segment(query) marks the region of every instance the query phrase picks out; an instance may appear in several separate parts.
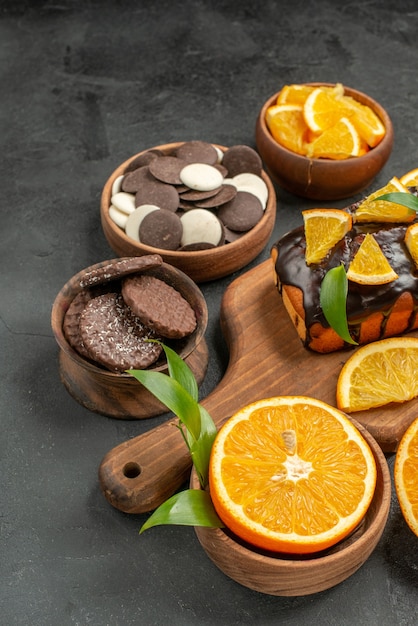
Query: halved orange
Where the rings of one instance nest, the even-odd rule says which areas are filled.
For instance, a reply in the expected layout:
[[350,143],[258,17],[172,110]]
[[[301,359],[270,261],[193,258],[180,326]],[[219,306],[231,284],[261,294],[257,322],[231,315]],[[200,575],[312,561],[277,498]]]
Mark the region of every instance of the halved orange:
[[332,248],[352,227],[352,218],[351,214],[341,209],[334,209],[318,208],[302,211],[306,243],[305,260],[308,265],[321,262]]
[[418,396],[418,339],[413,337],[392,337],[365,345],[359,348],[350,356],[341,369],[337,382],[336,395],[338,408],[349,413],[386,405],[392,402],[401,403],[412,399]]
[[402,184],[407,187],[411,187],[418,186],[418,168],[415,168],[406,173],[399,179]]
[[275,140],[286,148],[299,154],[304,154],[307,137],[308,128],[304,119],[302,105],[292,104],[285,104],[281,105],[274,105],[268,108],[266,114],[266,124]]
[[414,534],[418,537],[418,418],[416,418],[408,428],[402,437],[396,453],[394,469],[394,479],[397,496],[404,519]]
[[314,158],[326,158],[336,160],[346,159],[350,157],[359,156],[366,153],[368,149],[367,145],[362,139],[351,121],[346,117],[342,117],[335,125],[325,131],[311,143],[307,144],[306,149],[307,156]]
[[397,273],[393,270],[379,245],[374,237],[371,233],[367,233],[364,238],[359,248],[350,264],[346,273],[348,279],[359,284],[372,285],[377,285],[389,283],[398,278]]
[[392,177],[387,184],[371,194],[364,199],[355,211],[354,218],[355,222],[399,222],[406,223],[411,222],[416,218],[416,213],[414,210],[397,203],[390,202],[385,200],[377,200],[378,197],[391,192],[397,192],[410,193],[407,187],[401,183],[397,177]]
[[416,267],[418,268],[418,223],[414,223],[414,224],[409,225],[405,233],[405,243],[410,254],[414,262]]
[[361,522],[373,497],[376,481],[376,465],[371,449],[356,427],[343,413],[321,401],[312,398],[299,396],[283,396],[260,400],[243,408],[228,420],[218,433],[212,448],[209,473],[210,493],[216,511],[226,526],[240,538],[263,549],[296,554],[313,553],[333,545],[342,540]]

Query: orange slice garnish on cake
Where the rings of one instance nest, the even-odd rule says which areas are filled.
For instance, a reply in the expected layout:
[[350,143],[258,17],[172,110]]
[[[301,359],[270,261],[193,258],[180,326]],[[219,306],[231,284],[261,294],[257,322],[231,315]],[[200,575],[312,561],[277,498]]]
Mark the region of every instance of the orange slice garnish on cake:
[[409,226],[408,227],[405,234],[405,243],[408,250],[414,262],[416,267],[418,268],[418,223],[414,223]]
[[336,397],[338,409],[349,412],[361,411],[385,405],[392,402],[400,403],[408,401],[418,396],[418,378],[416,374],[418,370],[418,339],[413,337],[392,337],[365,345],[356,350],[345,363],[340,372],[337,383]]
[[362,521],[373,497],[376,481],[376,468],[374,458],[369,446],[358,430],[342,412],[312,397],[284,396],[260,400],[243,408],[228,420],[218,433],[212,448],[209,475],[210,493],[216,511],[226,527],[243,540],[262,549],[297,554],[313,553],[338,543]]
[[398,448],[396,454],[394,469],[394,479],[396,492],[401,510],[404,518],[412,532],[418,536],[418,418],[412,422],[402,437]]
[[365,285],[377,285],[386,284],[398,278],[398,274],[393,270],[375,238],[371,233],[367,233],[349,266],[347,272],[347,278],[353,282]]
[[415,168],[405,174],[399,179],[402,184],[407,187],[411,187],[418,186],[418,168]]
[[413,221],[416,216],[416,212],[412,209],[403,205],[386,200],[379,200],[378,198],[383,195],[394,192],[410,193],[407,187],[401,183],[397,177],[393,177],[385,186],[372,193],[364,199],[355,211],[354,218],[355,222],[401,222],[405,223]]
[[319,208],[315,209],[309,209],[301,212],[303,217],[306,243],[305,260],[308,265],[319,263],[325,258],[328,253],[344,236],[352,228],[352,218],[349,213],[341,209],[334,209]]

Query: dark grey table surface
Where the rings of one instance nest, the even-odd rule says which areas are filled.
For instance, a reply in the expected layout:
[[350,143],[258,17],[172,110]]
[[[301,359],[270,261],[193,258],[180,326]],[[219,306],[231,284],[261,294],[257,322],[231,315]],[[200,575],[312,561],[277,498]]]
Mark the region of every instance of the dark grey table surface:
[[[185,0],[136,1],[0,0],[1,141],[0,316],[1,359],[0,554],[1,572],[0,623],[5,626],[78,626],[287,624],[410,626],[417,623],[418,577],[418,542],[403,521],[395,497],[385,532],[372,556],[358,572],[335,588],[308,597],[280,598],[251,591],[226,578],[205,556],[191,528],[165,527],[137,535],[146,515],[126,515],[111,507],[100,492],[96,471],[104,455],[114,446],[160,424],[167,416],[139,421],[112,420],[84,409],[69,395],[59,380],[58,351],[50,326],[51,305],[60,288],[75,273],[92,263],[115,257],[100,228],[99,207],[101,188],[114,167],[131,155],[153,145],[197,138],[226,145],[254,143],[254,121],[263,102],[286,83],[312,81],[340,82],[370,94],[388,109],[395,127],[393,155],[369,191],[418,165],[418,85],[418,4],[413,0],[350,2],[327,1]],[[248,267],[227,278],[201,286],[209,307],[207,338],[210,353],[209,368],[200,392],[203,397],[220,382],[229,360],[219,325],[219,307],[225,287]],[[277,189],[277,222],[270,242],[251,267],[267,258],[271,244],[287,230],[301,223],[301,210],[314,205]]]

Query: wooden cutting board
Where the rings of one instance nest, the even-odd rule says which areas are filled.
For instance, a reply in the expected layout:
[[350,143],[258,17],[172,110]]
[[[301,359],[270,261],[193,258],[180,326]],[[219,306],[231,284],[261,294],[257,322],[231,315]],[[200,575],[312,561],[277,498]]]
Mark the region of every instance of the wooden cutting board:
[[[337,379],[342,365],[350,355],[351,351],[322,355],[311,352],[304,348],[285,310],[274,283],[272,260],[267,260],[236,279],[226,290],[222,301],[220,315],[222,332],[229,348],[230,358],[227,370],[221,382],[202,402],[218,426],[238,409],[256,400],[277,395],[303,395],[315,397],[335,406],[335,394]],[[104,495],[113,506],[125,512],[140,513],[152,510],[173,493],[187,480],[191,466],[189,454],[173,418],[150,431],[117,446],[104,457],[99,469],[99,479]],[[394,452],[402,435],[418,413],[418,399],[407,403],[356,413],[353,417],[371,433],[385,452]]]

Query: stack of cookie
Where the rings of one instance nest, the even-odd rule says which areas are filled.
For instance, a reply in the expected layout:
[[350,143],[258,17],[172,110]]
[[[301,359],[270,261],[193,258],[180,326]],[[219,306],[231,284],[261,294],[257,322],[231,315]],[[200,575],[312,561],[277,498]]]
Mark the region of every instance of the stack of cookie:
[[112,372],[123,372],[130,369],[143,369],[154,365],[158,360],[162,351],[162,345],[153,340],[159,340],[164,343],[183,339],[193,333],[197,324],[195,312],[187,300],[173,287],[159,278],[150,274],[150,270],[160,267],[163,262],[159,255],[147,255],[118,261],[101,267],[85,275],[80,285],[81,289],[71,302],[64,316],[63,329],[67,341],[80,356]]

